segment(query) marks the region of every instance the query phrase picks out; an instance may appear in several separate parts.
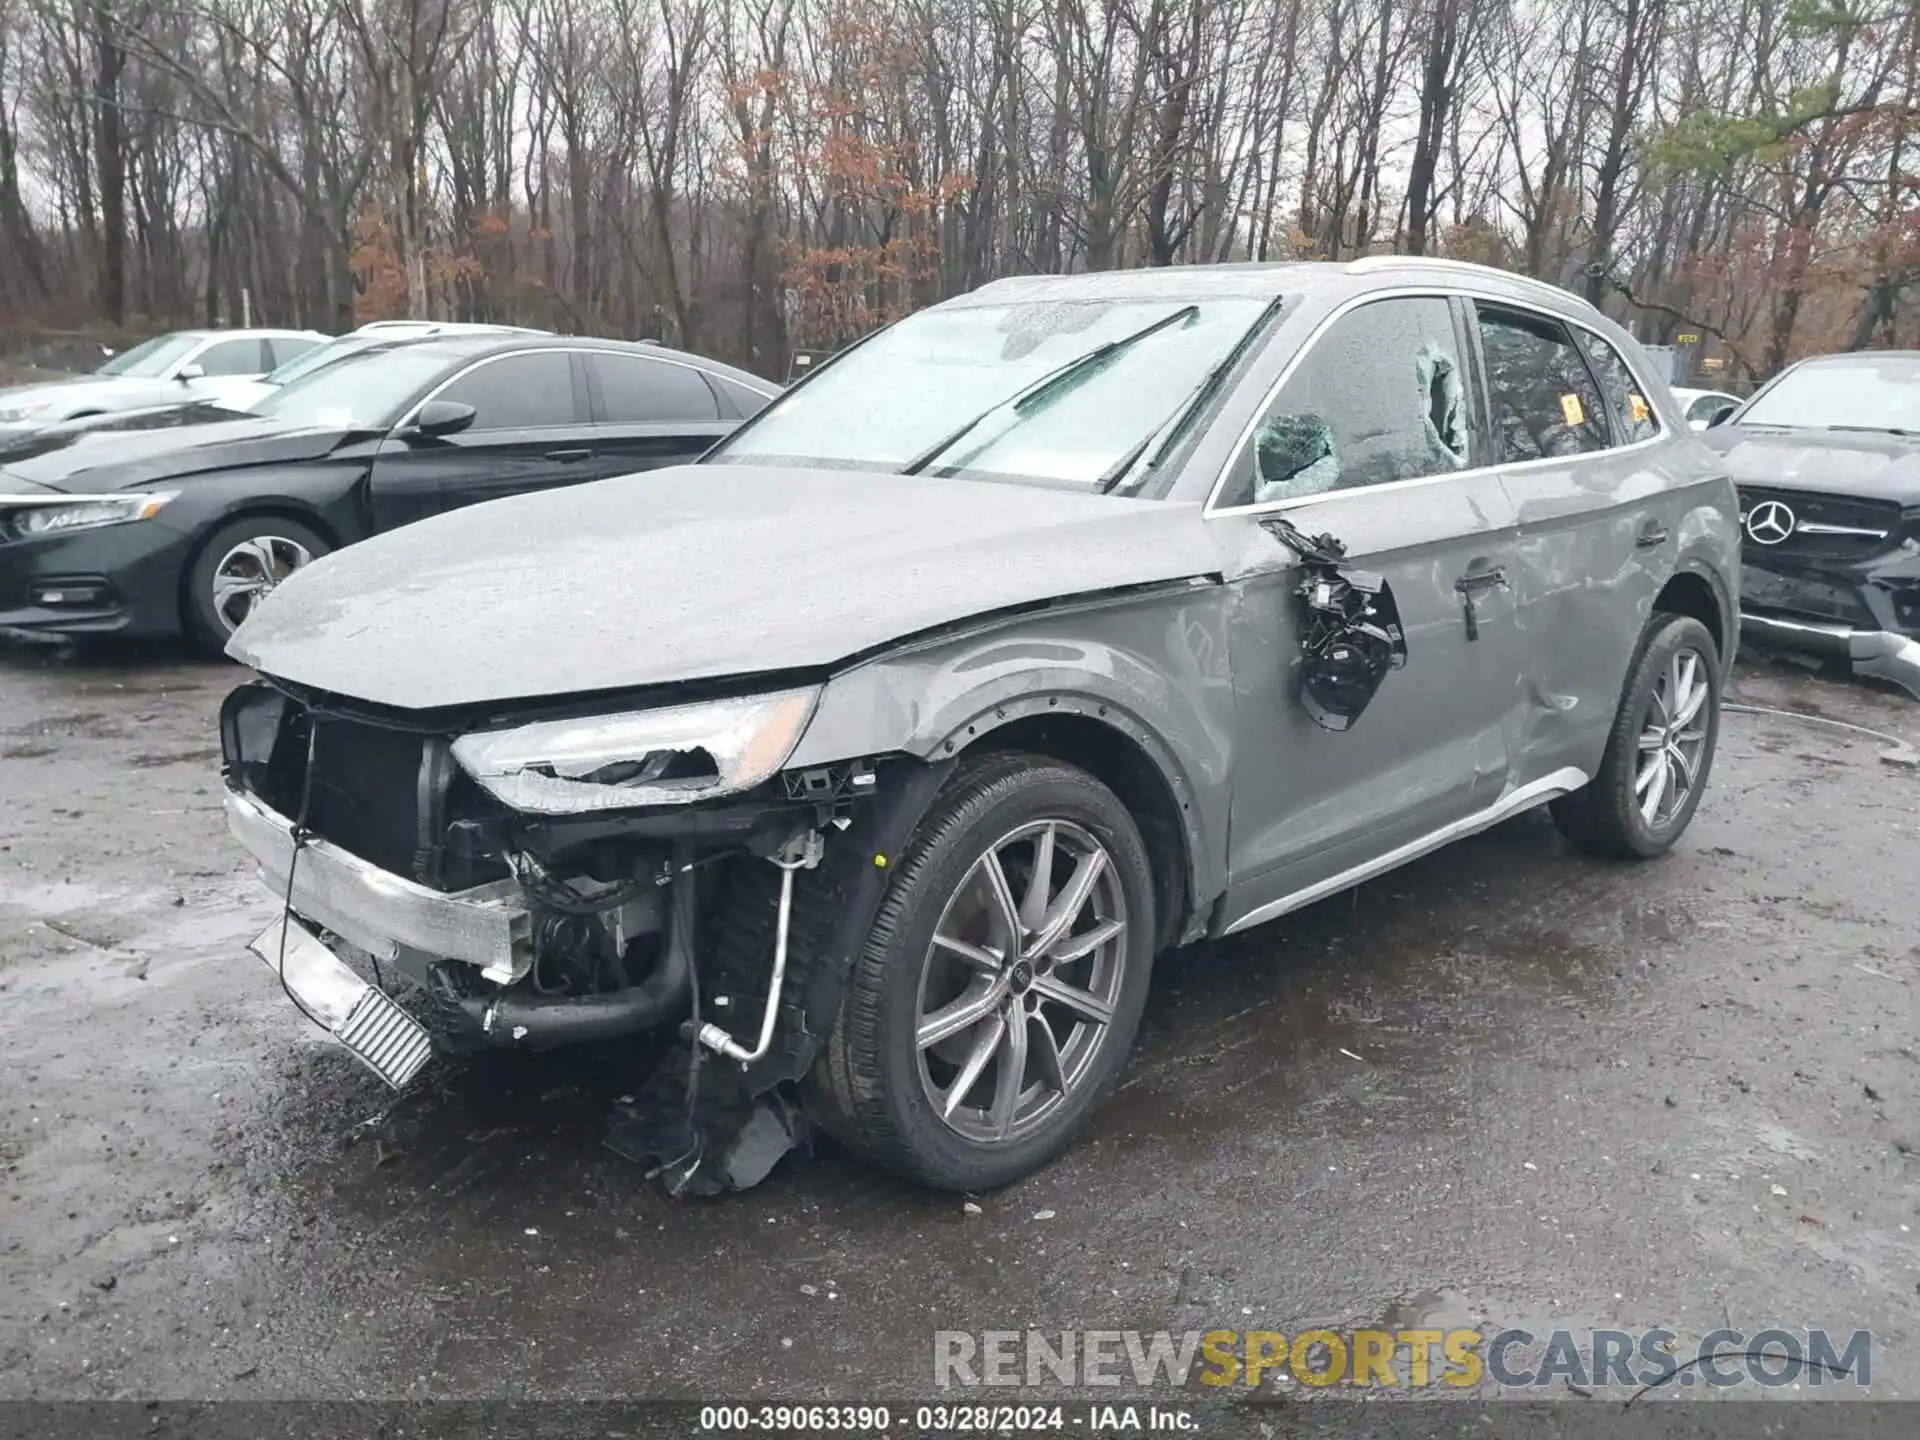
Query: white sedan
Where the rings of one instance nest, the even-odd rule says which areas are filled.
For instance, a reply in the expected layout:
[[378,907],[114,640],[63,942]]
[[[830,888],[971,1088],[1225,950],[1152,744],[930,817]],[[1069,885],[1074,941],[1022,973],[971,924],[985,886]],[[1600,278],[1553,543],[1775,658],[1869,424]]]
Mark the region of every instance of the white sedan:
[[76,418],[173,405],[212,398],[209,387],[227,381],[253,380],[324,343],[329,338],[320,332],[273,329],[175,331],[152,339],[111,358],[92,374],[0,390],[0,432],[34,430]]
[[289,382],[357,354],[397,341],[452,334],[489,333],[545,333],[512,326],[476,323],[397,320],[372,322],[306,351],[265,375],[202,382],[195,399],[207,399],[229,410],[248,410]]
[[1676,387],[1672,392],[1681,405],[1690,430],[1704,431],[1722,420],[1743,402],[1739,397],[1724,392]]

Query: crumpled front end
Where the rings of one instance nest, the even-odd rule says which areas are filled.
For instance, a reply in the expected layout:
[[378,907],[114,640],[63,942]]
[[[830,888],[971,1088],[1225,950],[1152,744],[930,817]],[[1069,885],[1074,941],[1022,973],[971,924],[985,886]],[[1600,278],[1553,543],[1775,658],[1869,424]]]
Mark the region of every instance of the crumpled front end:
[[[405,1085],[425,1062],[425,1048],[542,1047],[676,1030],[684,1043],[661,1063],[676,1078],[689,1075],[689,1045],[716,1063],[726,1083],[706,1087],[733,1129],[753,1129],[757,1098],[803,1075],[835,1016],[846,968],[879,896],[887,849],[923,806],[933,768],[903,756],[787,772],[783,767],[811,714],[815,691],[802,687],[589,715],[392,714],[256,681],[235,689],[221,712],[229,826],[284,912],[253,946],[299,1007],[391,1085]],[[648,1154],[689,1153],[683,1085],[673,1134],[637,1146]],[[814,911],[836,918],[801,935],[793,920],[797,885]],[[795,1112],[783,1104],[776,1112],[790,1132]]]

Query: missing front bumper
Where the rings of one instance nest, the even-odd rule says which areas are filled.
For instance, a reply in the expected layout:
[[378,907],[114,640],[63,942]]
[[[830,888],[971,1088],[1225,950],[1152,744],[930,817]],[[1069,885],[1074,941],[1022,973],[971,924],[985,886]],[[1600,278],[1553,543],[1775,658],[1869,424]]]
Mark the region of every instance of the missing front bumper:
[[437,891],[379,868],[323,839],[309,838],[300,845],[297,865],[292,822],[246,792],[229,787],[225,800],[230,833],[260,863],[262,880],[280,899],[288,897],[288,877],[292,874],[290,909],[381,960],[396,959],[401,948],[478,965],[487,979],[505,985],[525,977],[532,962],[532,921],[516,882],[504,881],[452,893]]
[[396,1090],[405,1088],[432,1056],[430,1034],[400,1006],[350,968],[296,918],[282,916],[248,946],[278,978],[297,1005],[357,1059]]

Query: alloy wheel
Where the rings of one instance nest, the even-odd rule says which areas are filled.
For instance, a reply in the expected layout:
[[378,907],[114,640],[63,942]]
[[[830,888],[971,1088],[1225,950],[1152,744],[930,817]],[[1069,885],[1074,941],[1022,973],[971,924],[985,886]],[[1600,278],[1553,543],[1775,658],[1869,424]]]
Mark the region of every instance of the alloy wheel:
[[1653,829],[1664,825],[1684,810],[1698,781],[1710,717],[1705,713],[1710,690],[1706,658],[1692,648],[1677,649],[1655,684],[1638,741],[1639,756],[1635,774],[1635,798],[1644,822]]
[[1119,874],[1105,846],[1083,827],[1061,819],[1024,823],[989,846],[969,869],[943,911],[922,966],[915,1047],[924,1095],[947,1126],[971,1141],[1001,1144],[1029,1135],[1049,1121],[1086,1080],[1108,1039],[1126,965],[1128,916]]
[[242,541],[227,552],[214,570],[212,584],[213,609],[229,634],[248,618],[263,598],[295,571],[309,563],[313,557],[305,545],[283,536],[260,535]]

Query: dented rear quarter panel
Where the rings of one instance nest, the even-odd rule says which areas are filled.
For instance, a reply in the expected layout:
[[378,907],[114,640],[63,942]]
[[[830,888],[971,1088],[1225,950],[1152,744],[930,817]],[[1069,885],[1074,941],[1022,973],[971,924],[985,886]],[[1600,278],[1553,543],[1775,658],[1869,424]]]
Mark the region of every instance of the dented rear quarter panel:
[[[1647,444],[1563,461],[1510,467],[1502,475],[1517,515],[1516,547],[1520,558],[1518,613],[1526,637],[1525,697],[1514,743],[1515,782],[1522,784],[1569,765],[1592,775],[1599,765],[1634,651],[1662,588],[1683,568],[1704,574],[1723,601],[1723,633],[1737,624],[1737,505],[1731,483],[1713,453],[1669,420],[1664,437]],[[1639,543],[1649,528],[1664,531],[1667,539],[1653,546]]]

